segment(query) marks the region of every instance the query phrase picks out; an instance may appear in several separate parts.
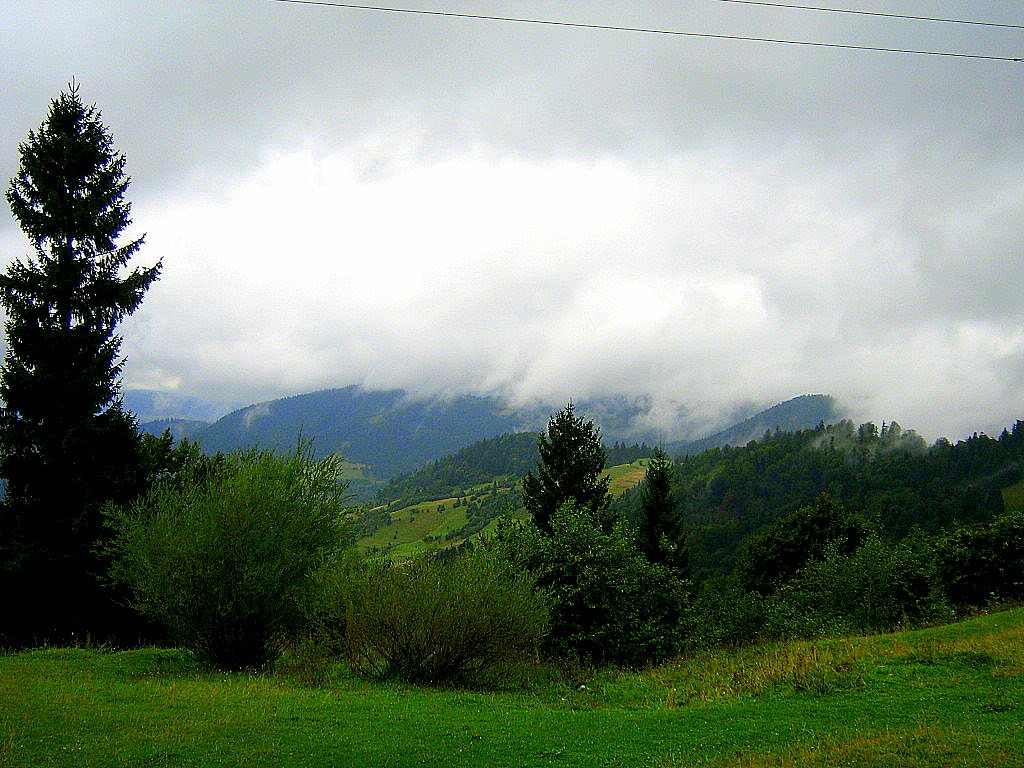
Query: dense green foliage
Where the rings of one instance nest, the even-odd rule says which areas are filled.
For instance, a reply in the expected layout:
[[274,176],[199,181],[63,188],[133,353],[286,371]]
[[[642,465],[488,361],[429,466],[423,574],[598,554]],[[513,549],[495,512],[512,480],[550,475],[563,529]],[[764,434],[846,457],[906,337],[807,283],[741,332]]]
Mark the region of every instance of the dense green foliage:
[[601,525],[592,512],[569,501],[550,518],[550,530],[545,534],[533,525],[506,527],[500,534],[497,546],[509,560],[532,573],[551,601],[551,623],[544,647],[548,654],[592,664],[612,663],[635,667],[670,657],[681,649],[685,635],[688,585],[676,568],[649,561],[642,552],[632,527],[621,519],[609,529]]
[[425,558],[397,567],[387,564],[369,564],[354,575],[346,594],[347,608],[340,626],[334,629],[343,636],[335,642],[342,647],[349,664],[360,673],[380,678],[394,678],[413,683],[480,682],[495,666],[535,656],[547,625],[546,595],[536,590],[533,579],[490,551],[477,550],[452,558]]
[[870,528],[862,518],[846,514],[834,500],[823,494],[814,502],[768,525],[762,530],[746,539],[741,545],[734,570],[744,588],[765,595],[770,594],[797,575],[806,565],[824,559],[826,551],[836,554],[849,555],[866,539]]
[[780,614],[788,614],[788,621],[780,623],[778,635],[790,637],[809,637],[890,631],[904,625],[914,626],[949,617],[940,585],[933,579],[930,553],[911,542],[891,543],[872,533],[852,551],[844,551],[847,542],[842,539],[832,539],[819,559],[809,560],[805,567],[777,593],[775,602]]
[[609,479],[601,475],[605,465],[605,454],[601,441],[600,429],[583,417],[575,415],[573,402],[549,418],[546,432],[539,435],[537,444],[539,459],[535,470],[528,471],[522,482],[523,505],[534,523],[542,533],[551,533],[550,519],[563,504],[570,501],[590,514],[591,518],[606,526],[609,519],[606,513],[609,503],[608,491]]
[[675,465],[659,447],[648,462],[644,480],[639,489],[639,511],[636,522],[641,551],[650,562],[666,564],[676,569],[682,574],[688,573],[689,566],[684,524],[679,503],[672,485]]
[[675,487],[682,498],[690,535],[691,560],[695,577],[701,580],[731,571],[743,540],[826,493],[842,506],[845,513],[866,520],[886,538],[898,540],[916,529],[931,533],[986,520],[1003,510],[1002,489],[1020,481],[1024,446],[1024,425],[1020,422],[996,439],[980,434],[955,444],[942,440],[928,448],[917,434],[889,424],[880,430],[869,424],[857,427],[847,420],[838,424],[794,432],[775,432],[742,447],[717,448],[699,455],[682,457],[678,462]]
[[610,446],[605,447],[606,456],[605,463],[606,468],[631,463],[639,459],[643,459],[652,456],[655,450],[645,442],[629,444],[617,440]]
[[21,164],[5,195],[14,215],[33,245],[34,255],[11,263],[0,279],[0,301],[6,314],[7,349],[0,375],[0,475],[6,483],[6,498],[0,506],[0,591],[7,597],[0,627],[0,642],[63,640],[87,634],[109,634],[115,610],[94,579],[101,566],[92,552],[102,533],[100,507],[108,501],[127,502],[146,486],[144,460],[135,421],[119,407],[118,392],[123,360],[115,327],[138,308],[147,289],[159,274],[160,265],[124,272],[143,239],[118,246],[118,238],[130,223],[130,204],[123,199],[130,180],[124,175],[125,157],[114,150],[112,139],[96,108],[83,104],[75,84],[51,102],[47,118],[19,147]]
[[1024,510],[1017,509],[1006,513],[984,523],[953,530],[940,540],[937,555],[937,576],[949,598],[956,605],[984,605],[990,601],[1024,599]]
[[304,447],[287,456],[252,449],[211,460],[196,452],[181,472],[156,483],[146,495],[126,509],[111,508],[108,520],[114,535],[108,550],[113,561],[111,579],[130,588],[134,608],[166,628],[173,640],[194,651],[203,662],[220,669],[261,668],[274,659],[302,622],[304,601],[310,600],[317,570],[339,560],[349,540],[343,513],[344,484],[339,481],[340,460],[331,456],[315,462]]

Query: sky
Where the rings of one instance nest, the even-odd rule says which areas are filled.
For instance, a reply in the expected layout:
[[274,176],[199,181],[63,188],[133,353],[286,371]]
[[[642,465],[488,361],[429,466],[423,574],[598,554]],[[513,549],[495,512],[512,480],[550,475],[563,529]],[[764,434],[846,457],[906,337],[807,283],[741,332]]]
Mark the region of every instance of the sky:
[[[1024,2],[948,0],[824,0],[810,5],[868,13],[836,13],[721,0],[394,0],[396,8],[693,33],[661,34],[256,0],[220,2],[0,0],[0,180],[9,180],[19,168],[18,144],[44,120],[50,101],[75,77],[83,100],[96,105],[128,165],[133,224],[124,238],[146,234],[137,264],[163,263],[163,272],[136,314],[122,324],[125,387],[230,406],[351,384],[431,395],[487,394],[524,406],[606,396],[638,397],[652,406],[648,419],[676,438],[706,435],[742,410],[809,393],[831,393],[856,420],[896,421],[930,438],[997,432],[1024,414],[1024,62],[769,43],[704,35],[754,37],[1007,57],[1024,57],[1024,29],[875,16],[883,12],[1024,26]],[[0,267],[32,251],[5,205],[0,210]]]

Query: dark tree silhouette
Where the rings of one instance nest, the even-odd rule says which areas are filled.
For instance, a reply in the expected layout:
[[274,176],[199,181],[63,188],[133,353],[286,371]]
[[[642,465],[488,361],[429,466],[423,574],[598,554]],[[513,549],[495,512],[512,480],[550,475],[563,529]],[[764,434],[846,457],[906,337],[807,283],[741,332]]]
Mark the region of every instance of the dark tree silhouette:
[[94,577],[101,568],[93,551],[102,531],[102,504],[127,501],[141,490],[144,473],[139,436],[134,418],[122,410],[119,395],[121,337],[114,334],[115,325],[138,308],[148,287],[158,276],[161,265],[127,271],[128,260],[140,249],[142,237],[118,247],[117,239],[130,223],[130,204],[122,199],[130,181],[124,174],[125,158],[113,149],[113,141],[95,106],[84,105],[74,83],[51,103],[45,122],[19,146],[21,164],[5,196],[13,213],[34,247],[34,255],[12,262],[0,279],[0,302],[6,312],[7,351],[0,373],[0,474],[6,482],[6,498],[0,508],[0,574],[6,601],[0,632],[10,642],[66,639],[75,634],[100,630],[107,601]]
[[669,565],[684,573],[688,571],[688,554],[685,541],[685,531],[680,507],[672,486],[674,465],[662,449],[658,448],[648,462],[645,480],[641,485],[639,497],[640,505],[637,522],[640,548],[649,561]]

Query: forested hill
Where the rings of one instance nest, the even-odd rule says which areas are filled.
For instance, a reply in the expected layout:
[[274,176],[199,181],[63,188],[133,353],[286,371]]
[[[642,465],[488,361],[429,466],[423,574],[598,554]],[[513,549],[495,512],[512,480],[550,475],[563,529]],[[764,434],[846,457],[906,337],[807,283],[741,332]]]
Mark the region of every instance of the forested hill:
[[425,500],[464,496],[467,488],[492,482],[497,478],[517,480],[528,471],[535,468],[538,457],[536,433],[514,433],[487,439],[466,447],[452,455],[435,461],[410,474],[397,477],[379,490],[376,495],[378,502],[402,506]]
[[898,424],[857,426],[846,420],[816,429],[772,433],[746,446],[717,448],[679,459],[675,486],[682,501],[690,530],[694,569],[701,577],[729,571],[740,542],[824,493],[838,501],[846,513],[860,516],[887,538],[900,539],[917,530],[928,532],[986,520],[1010,505],[1020,508],[1024,457],[1024,422],[1019,421],[996,439],[980,433],[955,444],[943,439],[929,447],[915,432],[902,430]]
[[[518,478],[535,467],[538,459],[536,432],[506,434],[477,442],[454,453],[431,462],[412,473],[396,477],[377,492],[376,497],[380,503],[412,502],[458,495],[466,488],[509,476]],[[676,443],[668,449],[673,454],[695,453],[701,450],[700,446],[720,446],[740,441],[749,442],[752,429],[759,437],[771,430],[797,429],[818,424],[829,414],[836,413],[832,398],[819,395],[799,397],[773,407],[722,432],[694,443]],[[652,455],[654,446],[645,442],[629,443],[619,440],[610,445],[606,444],[607,466],[623,465]]]
[[[1024,508],[1024,421],[995,438],[982,434],[954,444],[942,438],[930,447],[918,434],[893,423],[878,426],[842,420],[834,424],[794,430],[766,430],[760,437],[741,446],[719,446],[700,453],[677,455],[673,486],[685,517],[694,576],[697,582],[730,572],[745,542],[826,495],[839,507],[842,516],[893,541],[985,522],[1004,510]],[[420,551],[456,545],[487,525],[494,517],[516,509],[520,503],[519,479],[538,464],[536,433],[516,433],[483,440],[389,482],[375,493],[374,512],[363,522],[377,552],[389,551],[396,543]],[[618,444],[608,450],[613,475],[630,469],[631,484],[642,479],[642,465],[622,466],[651,453],[651,446]],[[636,513],[637,493],[628,491],[615,502],[619,510],[630,517]]]

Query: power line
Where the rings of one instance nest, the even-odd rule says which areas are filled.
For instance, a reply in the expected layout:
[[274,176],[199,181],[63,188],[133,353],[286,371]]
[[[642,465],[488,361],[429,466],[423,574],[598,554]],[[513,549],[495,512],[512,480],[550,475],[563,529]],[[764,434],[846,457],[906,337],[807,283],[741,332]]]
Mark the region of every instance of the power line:
[[778,2],[771,2],[767,0],[713,0],[718,2],[801,10],[830,13],[856,15],[892,19],[919,21],[1011,29],[1024,30],[1024,25],[974,20],[924,16],[843,8],[817,6]]
[[754,42],[800,46],[903,54],[1019,63],[1024,61],[1024,57],[1014,57],[946,51],[823,42],[754,36],[685,31],[660,28],[652,28],[564,21],[523,17],[516,17],[420,9],[415,9],[321,0],[268,0],[271,2],[403,14],[560,27],[709,39]]

